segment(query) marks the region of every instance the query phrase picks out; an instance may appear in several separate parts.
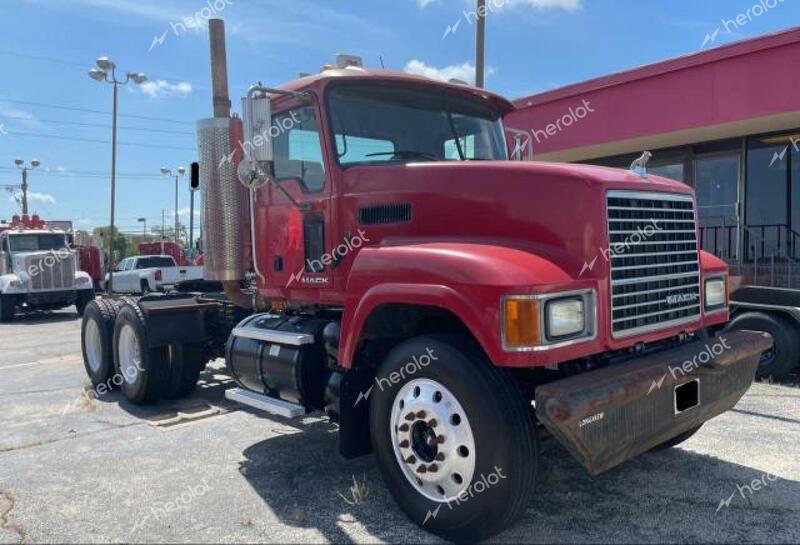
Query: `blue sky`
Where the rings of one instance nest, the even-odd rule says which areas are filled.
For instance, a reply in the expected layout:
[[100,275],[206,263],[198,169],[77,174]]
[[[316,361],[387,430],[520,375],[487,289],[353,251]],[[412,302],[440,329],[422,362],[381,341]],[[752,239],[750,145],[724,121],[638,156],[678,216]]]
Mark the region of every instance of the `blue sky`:
[[[163,208],[169,225],[174,207],[174,185],[159,174],[159,166],[189,164],[195,155],[194,120],[211,115],[206,24],[200,29],[180,25],[189,17],[201,22],[207,0],[0,0],[0,184],[19,184],[19,173],[13,168],[13,157],[42,160],[42,167],[31,174],[32,208],[48,219],[72,219],[80,229],[108,223],[111,87],[91,81],[85,74],[98,56],[110,55],[122,71],[144,71],[152,82],[141,88],[121,88],[118,166],[118,223],[126,231],[138,230],[136,218],[147,217],[150,226],[160,222]],[[800,21],[800,0],[488,0],[491,10],[487,18],[487,86],[512,99],[594,77],[797,25]],[[474,16],[463,13],[474,9],[474,0],[215,0],[227,27],[231,95],[238,98],[256,79],[273,86],[332,62],[337,52],[361,55],[369,66],[408,70],[436,77],[472,78]],[[8,218],[19,209],[6,191],[0,192],[0,218]],[[188,208],[188,193],[182,186],[180,209]],[[749,13],[746,24],[722,23]],[[753,9],[763,1],[774,7]],[[458,27],[445,37],[447,27]]]

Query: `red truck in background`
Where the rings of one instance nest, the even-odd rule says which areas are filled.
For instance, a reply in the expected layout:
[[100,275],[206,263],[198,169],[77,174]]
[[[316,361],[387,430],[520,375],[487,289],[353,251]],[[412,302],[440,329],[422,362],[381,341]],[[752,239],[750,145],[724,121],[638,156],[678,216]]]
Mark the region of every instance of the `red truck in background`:
[[[729,317],[726,264],[699,249],[695,196],[690,186],[644,173],[588,166],[509,161],[502,120],[514,108],[510,102],[486,90],[398,73],[366,70],[348,63],[273,89],[254,85],[242,102],[242,118],[230,115],[222,41],[222,21],[211,20],[214,117],[197,123],[204,212],[205,280],[218,283],[222,290],[97,300],[88,306],[81,331],[86,370],[95,385],[123,374],[122,393],[135,404],[187,396],[207,361],[223,356],[237,386],[225,396],[254,408],[291,418],[321,410],[339,425],[339,451],[347,458],[374,452],[388,489],[408,516],[422,527],[448,539],[474,542],[503,530],[525,511],[534,494],[540,442],[555,437],[593,476],[653,449],[675,446],[696,433],[705,422],[732,408],[750,387],[761,355],[772,346],[768,334],[722,331]],[[252,272],[256,289],[243,282]]]

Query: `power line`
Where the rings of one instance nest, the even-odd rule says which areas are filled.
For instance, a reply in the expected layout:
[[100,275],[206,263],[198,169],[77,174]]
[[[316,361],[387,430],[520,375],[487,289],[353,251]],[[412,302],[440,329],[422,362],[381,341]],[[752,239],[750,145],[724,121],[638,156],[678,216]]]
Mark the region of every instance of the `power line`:
[[[0,119],[26,121],[35,121],[37,122],[70,125],[102,128],[107,129],[111,129],[110,125],[91,123],[73,122],[73,121],[32,118],[17,116],[6,116],[0,115]],[[187,135],[194,136],[194,133],[187,131],[176,131],[164,129],[154,129],[139,127],[133,127],[119,126],[118,130],[126,130],[163,133],[168,134]]]
[[[68,141],[72,141],[103,144],[111,144],[111,142],[106,140],[92,139],[51,135],[39,133],[34,133],[15,131],[6,131],[8,135],[54,139]],[[188,151],[197,151],[193,148],[183,147],[131,142],[119,142],[118,140],[117,144],[123,146],[143,147],[150,148],[166,149]]]
[[[19,100],[0,98],[0,102],[38,107],[64,110],[69,111],[73,111],[103,115],[112,115],[112,112],[75,107],[66,106]],[[130,114],[118,114],[118,117],[124,117],[128,118],[186,125],[195,125],[191,122],[183,121],[161,118],[142,116]]]
[[[34,55],[7,50],[0,50],[0,55],[4,55],[57,64],[76,67],[83,69],[88,69],[91,63],[61,59],[46,56]],[[211,88],[207,85],[201,85],[190,81],[186,78],[149,73],[150,77],[155,79],[172,80],[182,80],[196,87]]]

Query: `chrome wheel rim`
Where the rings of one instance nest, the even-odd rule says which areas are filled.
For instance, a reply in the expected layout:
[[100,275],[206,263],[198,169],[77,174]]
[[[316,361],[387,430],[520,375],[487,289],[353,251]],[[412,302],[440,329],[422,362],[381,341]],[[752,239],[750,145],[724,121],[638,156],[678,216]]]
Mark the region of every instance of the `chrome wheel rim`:
[[137,381],[138,375],[141,369],[141,352],[138,340],[132,326],[127,324],[122,327],[119,336],[119,359],[120,371],[123,376],[123,380],[130,385],[134,385]]
[[85,336],[85,345],[87,361],[91,371],[95,373],[99,372],[102,364],[102,347],[100,329],[95,320],[89,320],[86,325]]
[[469,488],[475,473],[476,452],[474,436],[465,411],[453,393],[438,382],[427,378],[413,380],[404,385],[395,396],[390,417],[390,430],[395,456],[404,475],[417,492],[431,500],[442,503],[454,500]]

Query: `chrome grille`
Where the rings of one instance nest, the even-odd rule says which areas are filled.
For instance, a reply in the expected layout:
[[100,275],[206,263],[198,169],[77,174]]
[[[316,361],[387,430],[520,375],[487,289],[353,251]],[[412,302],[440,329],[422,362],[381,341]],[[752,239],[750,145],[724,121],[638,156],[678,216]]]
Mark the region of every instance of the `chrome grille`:
[[75,256],[64,256],[57,252],[52,252],[47,254],[34,255],[26,258],[26,270],[29,276],[29,291],[70,290],[74,288],[75,278]]
[[656,193],[616,191],[607,195],[607,207],[611,288],[612,331],[613,337],[624,337],[694,321],[700,316],[700,282],[698,246],[694,205],[691,197]]

